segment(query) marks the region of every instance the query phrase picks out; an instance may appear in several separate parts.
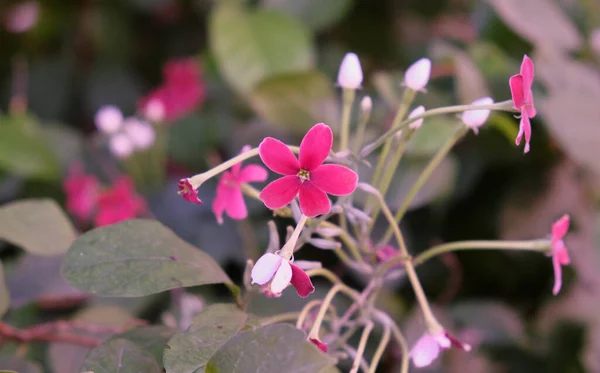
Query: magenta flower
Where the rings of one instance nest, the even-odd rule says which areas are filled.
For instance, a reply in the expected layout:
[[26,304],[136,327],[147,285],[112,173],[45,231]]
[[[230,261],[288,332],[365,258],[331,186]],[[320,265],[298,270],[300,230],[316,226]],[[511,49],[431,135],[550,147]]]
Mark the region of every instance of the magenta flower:
[[95,226],[103,226],[113,224],[125,220],[134,218],[139,214],[145,212],[147,208],[144,199],[139,196],[135,191],[133,183],[130,178],[126,176],[122,176],[116,181],[110,189],[100,193],[98,201],[98,212],[95,218]]
[[309,341],[318,347],[322,352],[327,353],[328,347],[327,349],[327,344],[322,342],[318,339],[314,338],[309,338]]
[[534,106],[534,100],[532,90],[532,86],[534,78],[534,66],[532,60],[525,54],[521,67],[520,73],[511,77],[509,82],[512,98],[515,108],[521,112],[521,116],[519,132],[515,141],[518,146],[524,134],[525,137],[525,144],[524,153],[530,152],[531,126],[530,119],[536,116],[536,110]]
[[300,297],[306,297],[315,290],[309,276],[299,267],[279,255],[271,253],[267,253],[258,259],[251,272],[252,284],[256,284],[263,285],[268,284],[270,289],[270,293],[274,296],[279,296],[284,289],[291,283],[294,287]]
[[93,175],[84,173],[82,163],[74,163],[70,168],[68,177],[64,181],[63,186],[66,196],[66,208],[73,216],[82,222],[86,222],[91,219],[98,199],[99,183],[97,178]]
[[[223,224],[223,212],[227,213],[232,219],[241,220],[247,217],[247,210],[241,189],[242,184],[250,182],[264,182],[268,176],[267,170],[263,167],[258,165],[249,165],[242,168],[242,164],[238,163],[231,168],[231,170],[224,173],[217,186],[216,197],[213,203],[212,208],[219,224]],[[250,146],[245,146],[240,153],[250,150]]]
[[566,265],[570,264],[570,258],[566,247],[564,243],[563,238],[568,232],[570,221],[569,215],[564,215],[552,225],[552,257],[555,279],[553,290],[554,295],[558,294],[562,285],[562,265]]
[[442,349],[447,349],[454,346],[465,351],[471,351],[471,346],[463,343],[444,330],[441,333],[433,335],[426,333],[420,338],[410,351],[410,357],[413,361],[414,366],[419,368],[428,366],[436,359],[437,359]]
[[200,204],[204,203],[199,199],[197,192],[198,185],[194,185],[191,178],[186,178],[184,179],[180,179],[178,183],[178,193],[186,200],[195,203]]
[[333,138],[331,128],[323,123],[319,123],[312,127],[303,138],[300,147],[299,158],[298,160],[285,144],[278,140],[270,137],[264,139],[259,146],[259,155],[266,166],[271,170],[283,176],[267,185],[260,194],[260,198],[269,209],[277,209],[287,205],[299,194],[300,207],[304,215],[312,217],[329,212],[332,205],[326,193],[338,196],[349,195],[355,190],[358,180],[358,175],[347,167],[335,164],[323,164],[331,150]]
[[201,78],[201,73],[197,60],[191,59],[185,59],[173,60],[166,63],[163,69],[163,75],[164,79],[163,84],[151,92],[139,101],[140,110],[149,120],[173,122],[190,113],[205,99],[206,94],[205,87]]

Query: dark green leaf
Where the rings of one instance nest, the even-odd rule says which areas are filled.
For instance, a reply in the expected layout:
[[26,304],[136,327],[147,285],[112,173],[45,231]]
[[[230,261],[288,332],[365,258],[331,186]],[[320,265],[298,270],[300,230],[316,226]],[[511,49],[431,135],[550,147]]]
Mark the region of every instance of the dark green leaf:
[[290,72],[308,70],[314,66],[314,53],[309,32],[304,25],[287,15],[262,9],[253,11],[247,9],[237,1],[225,0],[217,3],[211,17],[209,25],[209,33],[210,45],[222,73],[227,80],[237,91],[245,93],[250,92],[258,82],[275,75]]
[[92,350],[89,354],[80,370],[82,371],[91,371],[95,373],[137,373],[141,372],[148,373],[162,373],[163,369],[159,365],[153,355],[138,345],[126,339],[118,338],[114,338]]
[[190,327],[184,332],[173,337],[169,342],[164,354],[164,363],[167,373],[203,373],[209,360],[218,349],[236,334],[248,319],[248,314],[240,310],[234,304],[215,304],[207,308],[194,318]]
[[105,296],[121,296],[128,297],[148,295],[174,288],[207,284],[223,283],[233,285],[227,275],[210,256],[179,238],[172,231],[155,220],[136,219],[92,230],[81,236],[75,241],[65,256],[62,268],[62,274],[69,283],[78,289]]
[[262,117],[273,124],[298,134],[302,134],[316,123],[323,122],[332,125],[336,123],[337,107],[332,82],[320,72],[314,71],[303,72],[280,75],[262,81],[252,93],[250,101],[253,107]]
[[125,339],[136,344],[144,350],[150,353],[155,359],[159,365],[163,366],[163,352],[169,341],[175,334],[177,330],[161,325],[155,325],[153,326],[139,327],[114,337],[111,339]]
[[20,358],[16,357],[4,357],[0,359],[0,369],[10,372],[12,371],[20,373],[42,373],[41,367],[36,363],[24,360]]
[[30,199],[9,203],[0,207],[0,238],[35,254],[44,255],[54,255],[64,253],[76,237],[76,232],[70,221],[63,211],[55,201],[48,199]]
[[0,261],[0,318],[5,314],[8,309],[10,305],[10,296],[9,292],[5,283],[4,271],[2,263]]
[[206,368],[206,373],[236,373],[259,372],[314,373],[335,365],[336,360],[324,354],[315,346],[306,340],[305,333],[288,324],[274,324],[238,334],[221,347],[210,360]]
[[352,0],[337,0],[333,1],[311,0],[263,0],[262,5],[267,8],[276,10],[288,14],[297,18],[304,24],[314,30],[319,30],[332,25],[339,21],[348,11],[353,2]]

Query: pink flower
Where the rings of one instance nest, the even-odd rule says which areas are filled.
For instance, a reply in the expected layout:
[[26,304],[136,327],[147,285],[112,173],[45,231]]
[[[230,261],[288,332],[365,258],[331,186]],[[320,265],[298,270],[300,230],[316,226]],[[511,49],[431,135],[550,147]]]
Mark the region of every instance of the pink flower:
[[525,144],[524,153],[530,152],[531,126],[530,119],[536,116],[536,110],[534,106],[534,100],[532,90],[532,86],[534,78],[534,66],[532,60],[525,54],[521,67],[520,73],[511,77],[509,81],[510,88],[513,102],[516,109],[520,110],[521,114],[520,129],[515,141],[518,146],[524,134],[525,137]]
[[101,193],[98,200],[98,212],[95,218],[95,226],[103,226],[113,224],[125,220],[134,218],[139,214],[146,211],[146,202],[135,192],[133,183],[130,178],[126,176],[121,176],[114,184],[111,188]]
[[[231,168],[231,171],[225,171],[217,186],[216,197],[212,205],[212,209],[220,225],[223,223],[223,212],[227,213],[232,219],[241,220],[247,217],[247,209],[243,197],[241,189],[241,185],[248,182],[264,182],[268,176],[267,170],[263,167],[258,165],[251,165],[241,168],[242,164],[238,163]],[[241,152],[243,153],[251,149],[246,145]]]
[[197,189],[198,185],[194,185],[191,178],[187,178],[183,179],[180,179],[178,183],[178,193],[186,200],[195,203],[200,204],[204,203],[199,199],[196,188]]
[[553,290],[554,295],[558,294],[562,285],[562,265],[566,265],[570,264],[570,258],[566,247],[564,243],[563,238],[568,232],[570,221],[569,215],[564,215],[552,225],[552,257],[555,279]]
[[466,351],[471,351],[471,346],[467,344],[463,344],[454,337],[444,330],[440,334],[433,335],[426,333],[420,338],[410,351],[410,357],[413,361],[414,366],[419,368],[429,366],[439,355],[441,350],[450,348],[452,345]]
[[322,352],[327,353],[327,344],[322,342],[318,339],[314,338],[309,338],[309,341],[317,346]]
[[161,120],[165,120],[169,122],[173,122],[190,113],[203,101],[206,95],[205,91],[205,87],[201,79],[201,75],[198,63],[196,60],[190,58],[170,61],[166,63],[163,69],[164,83],[139,101],[140,111],[149,117],[148,119],[156,121]]
[[35,26],[39,18],[40,12],[40,7],[38,1],[26,1],[8,8],[5,20],[4,20],[6,29],[10,32],[15,33],[23,33],[28,31]]
[[273,171],[284,176],[272,182],[265,187],[260,194],[260,198],[269,209],[276,209],[286,206],[299,194],[301,212],[308,217],[312,217],[329,212],[331,205],[327,193],[337,196],[348,195],[355,190],[358,180],[358,175],[347,167],[335,164],[323,164],[331,150],[333,138],[331,128],[323,123],[319,123],[312,127],[303,138],[300,147],[299,158],[298,160],[285,144],[278,140],[270,137],[264,139],[259,146],[259,155],[266,166]]
[[266,253],[258,260],[252,270],[251,274],[252,284],[257,284],[262,285],[269,284],[270,290],[273,296],[277,296],[291,283],[297,291],[298,295],[304,298],[311,294],[315,289],[308,275],[299,267],[293,264],[279,255],[271,253]]
[[70,167],[69,174],[63,184],[63,188],[66,194],[66,206],[68,211],[74,216],[82,222],[86,222],[90,220],[93,214],[98,198],[99,182],[95,176],[84,172],[82,163],[75,163]]

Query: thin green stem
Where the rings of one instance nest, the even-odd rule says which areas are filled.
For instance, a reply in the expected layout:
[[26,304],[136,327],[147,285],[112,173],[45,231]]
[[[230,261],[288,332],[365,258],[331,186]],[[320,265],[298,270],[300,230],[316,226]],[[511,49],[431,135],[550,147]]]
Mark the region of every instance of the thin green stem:
[[357,350],[356,355],[353,362],[352,367],[349,373],[357,373],[360,366],[361,360],[363,357],[367,342],[374,325],[372,321],[369,321],[366,325],[361,336]]
[[309,277],[313,277],[320,276],[325,278],[331,282],[333,284],[341,283],[340,282],[340,280],[334,273],[329,270],[325,268],[317,268],[315,269],[307,270],[306,272]]
[[368,373],[376,373],[376,371],[383,354],[384,353],[391,338],[391,326],[384,324],[384,332],[372,359]]
[[287,312],[289,313],[284,313],[261,319],[260,322],[261,326],[271,325],[272,324],[285,321],[291,321],[295,320],[299,317],[300,313],[301,312]]
[[337,283],[330,289],[324,298],[314,323],[309,333],[309,338],[319,339],[319,330],[321,326],[322,322],[327,310],[333,299],[338,292],[343,292],[354,300],[358,300],[360,296],[358,292],[341,283]]
[[350,129],[350,120],[352,107],[354,100],[356,91],[353,89],[343,89],[343,100],[342,119],[340,129],[340,151],[348,150],[348,141]]
[[298,240],[300,234],[306,223],[308,218],[306,215],[302,214],[290,238],[284,245],[281,250],[282,257],[288,260],[293,256],[295,247]]
[[[359,119],[358,125],[356,131],[354,135],[354,143],[352,149],[354,153],[358,153],[363,142],[365,131],[366,133],[366,128],[369,121],[372,108],[369,106],[366,111],[362,106],[362,101],[361,103],[361,113]],[[363,100],[367,99],[371,102],[369,96],[364,96]]]

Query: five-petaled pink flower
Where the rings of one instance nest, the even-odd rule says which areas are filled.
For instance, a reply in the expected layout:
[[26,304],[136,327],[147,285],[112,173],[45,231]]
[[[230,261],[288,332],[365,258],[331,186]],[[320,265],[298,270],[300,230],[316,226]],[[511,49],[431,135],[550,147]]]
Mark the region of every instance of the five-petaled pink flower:
[[74,163],[70,168],[68,176],[64,181],[63,186],[66,196],[66,208],[71,214],[81,222],[87,222],[91,219],[95,209],[98,198],[99,188],[99,183],[97,178],[93,175],[84,173],[82,163]]
[[552,225],[552,257],[555,279],[553,290],[554,295],[558,294],[562,285],[562,265],[566,265],[570,264],[570,258],[566,247],[564,243],[563,238],[568,232],[570,221],[569,215],[564,215]]
[[304,215],[312,217],[329,212],[332,205],[326,193],[338,196],[349,195],[355,190],[358,180],[358,175],[347,167],[335,164],[323,164],[330,152],[332,147],[333,135],[330,127],[320,122],[312,127],[303,138],[300,147],[298,160],[287,146],[279,140],[270,137],[264,138],[259,147],[259,155],[266,166],[273,171],[284,176],[272,182],[265,187],[260,194],[260,198],[268,208],[273,209],[284,207],[299,195],[300,207]]
[[[212,209],[220,225],[224,222],[222,217],[224,212],[233,219],[241,220],[247,217],[247,210],[241,189],[242,184],[250,182],[264,182],[268,176],[267,170],[263,167],[258,165],[249,165],[242,168],[241,162],[233,166],[230,171],[226,171],[219,181],[216,192],[216,197],[213,202]],[[245,146],[241,152],[243,153],[250,150],[250,146]]]
[[270,294],[274,296],[279,296],[284,289],[291,283],[296,290],[299,296],[306,297],[315,290],[309,276],[300,268],[281,256],[273,253],[267,253],[258,259],[251,272],[251,276],[252,284],[256,284],[263,285],[268,284],[270,290]]
[[530,119],[536,116],[536,110],[534,106],[534,100],[532,90],[532,86],[534,78],[534,66],[532,60],[525,54],[522,63],[520,73],[515,75],[510,78],[509,82],[512,98],[515,108],[521,112],[519,132],[515,141],[518,146],[521,141],[524,134],[525,138],[525,142],[524,153],[530,152],[531,126]]
[[98,201],[98,212],[95,218],[95,225],[98,226],[110,225],[121,221],[134,218],[139,214],[145,212],[147,207],[145,201],[135,191],[133,183],[130,178],[126,176],[122,176],[115,182],[111,188],[100,193]]
[[420,338],[410,351],[409,355],[412,360],[414,365],[419,368],[429,366],[439,355],[441,350],[450,348],[452,345],[465,351],[471,351],[471,346],[463,343],[444,330],[441,333],[433,335],[426,333]]

